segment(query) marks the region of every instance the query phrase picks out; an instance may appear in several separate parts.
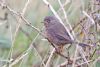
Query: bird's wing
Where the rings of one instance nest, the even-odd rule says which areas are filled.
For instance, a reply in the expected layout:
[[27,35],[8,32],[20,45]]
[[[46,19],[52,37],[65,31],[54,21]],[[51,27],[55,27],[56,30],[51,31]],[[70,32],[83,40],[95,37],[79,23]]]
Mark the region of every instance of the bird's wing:
[[54,31],[55,34],[57,38],[64,40],[72,41],[71,40],[71,39],[68,33],[64,27],[63,25],[57,25],[55,30]]
[[55,33],[56,37],[62,40],[72,41],[71,40],[70,36],[67,35],[67,34]]

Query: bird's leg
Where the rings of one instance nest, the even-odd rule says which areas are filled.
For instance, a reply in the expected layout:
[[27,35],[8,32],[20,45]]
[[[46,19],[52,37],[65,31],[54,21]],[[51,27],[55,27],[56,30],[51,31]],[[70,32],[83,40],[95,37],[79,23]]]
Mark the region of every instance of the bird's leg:
[[62,57],[67,58],[65,59],[70,59],[62,54],[61,53],[63,46],[62,44],[62,46],[57,48],[54,44],[51,43],[51,44],[55,49],[56,51],[55,52]]
[[63,45],[57,47],[53,44],[51,42],[51,44],[55,49],[57,53],[61,53],[63,49]]
[[63,45],[59,45],[61,46],[58,46],[58,50],[59,52],[63,52]]

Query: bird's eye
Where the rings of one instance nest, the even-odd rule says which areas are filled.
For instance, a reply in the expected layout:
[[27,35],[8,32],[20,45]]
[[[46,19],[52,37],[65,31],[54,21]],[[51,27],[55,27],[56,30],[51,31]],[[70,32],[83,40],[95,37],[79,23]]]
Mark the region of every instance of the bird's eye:
[[50,19],[47,19],[47,22],[50,23]]

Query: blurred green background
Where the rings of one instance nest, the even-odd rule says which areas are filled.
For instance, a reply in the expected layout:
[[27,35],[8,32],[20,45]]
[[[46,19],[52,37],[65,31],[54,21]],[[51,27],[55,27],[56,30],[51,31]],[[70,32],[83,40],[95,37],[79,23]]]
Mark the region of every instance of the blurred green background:
[[[41,66],[43,59],[47,56],[49,56],[49,54],[48,54],[52,48],[49,44],[49,42],[45,40],[43,40],[44,38],[40,35],[38,35],[38,32],[25,24],[23,21],[18,22],[20,21],[18,21],[20,18],[7,10],[8,9],[2,9],[4,8],[0,7],[0,39],[0,67],[4,66],[10,58],[9,58],[11,55],[14,60],[21,55],[23,55],[23,51],[24,52],[28,53],[24,58],[14,65],[12,66],[15,67],[42,67],[42,64]],[[28,5],[28,6],[25,11],[24,16],[28,21],[32,23],[32,25],[36,27],[42,31],[43,31],[43,23],[40,23],[43,21],[44,17],[49,15],[53,15],[53,14],[46,4],[42,1],[44,0],[28,0],[30,1]],[[64,7],[66,11],[68,18],[69,21],[72,26],[73,27],[79,20],[82,15],[81,14],[81,10],[86,10],[88,7],[89,2],[93,0],[70,0],[70,2]],[[25,7],[25,2],[26,4],[27,0],[5,0],[5,3],[13,10],[19,12],[23,12],[23,8]],[[64,18],[63,11],[58,9],[60,9],[60,8],[59,4],[57,0],[48,0],[50,3],[54,8],[62,19]],[[33,46],[33,47],[27,51],[27,49],[31,46],[31,42]],[[62,3],[64,3],[68,0],[61,0]],[[18,29],[18,33],[17,31],[16,38],[15,35],[16,30],[17,28]],[[18,28],[18,25],[21,22],[21,23],[19,30]],[[100,63],[98,63],[97,66],[98,67],[100,66]],[[53,63],[56,63],[56,61],[55,59]],[[66,22],[63,23],[66,25]],[[32,42],[33,40],[34,42],[33,44]],[[5,17],[5,15],[6,16],[6,20]],[[59,64],[61,62],[60,60]],[[54,66],[56,67],[56,65]],[[6,15],[7,14],[7,17]]]

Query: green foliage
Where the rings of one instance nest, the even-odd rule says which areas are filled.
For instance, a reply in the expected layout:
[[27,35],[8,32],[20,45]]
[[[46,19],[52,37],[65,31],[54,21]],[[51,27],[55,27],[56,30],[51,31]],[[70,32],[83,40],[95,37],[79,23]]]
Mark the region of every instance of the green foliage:
[[95,67],[100,67],[100,61],[98,61],[97,60],[96,65]]

